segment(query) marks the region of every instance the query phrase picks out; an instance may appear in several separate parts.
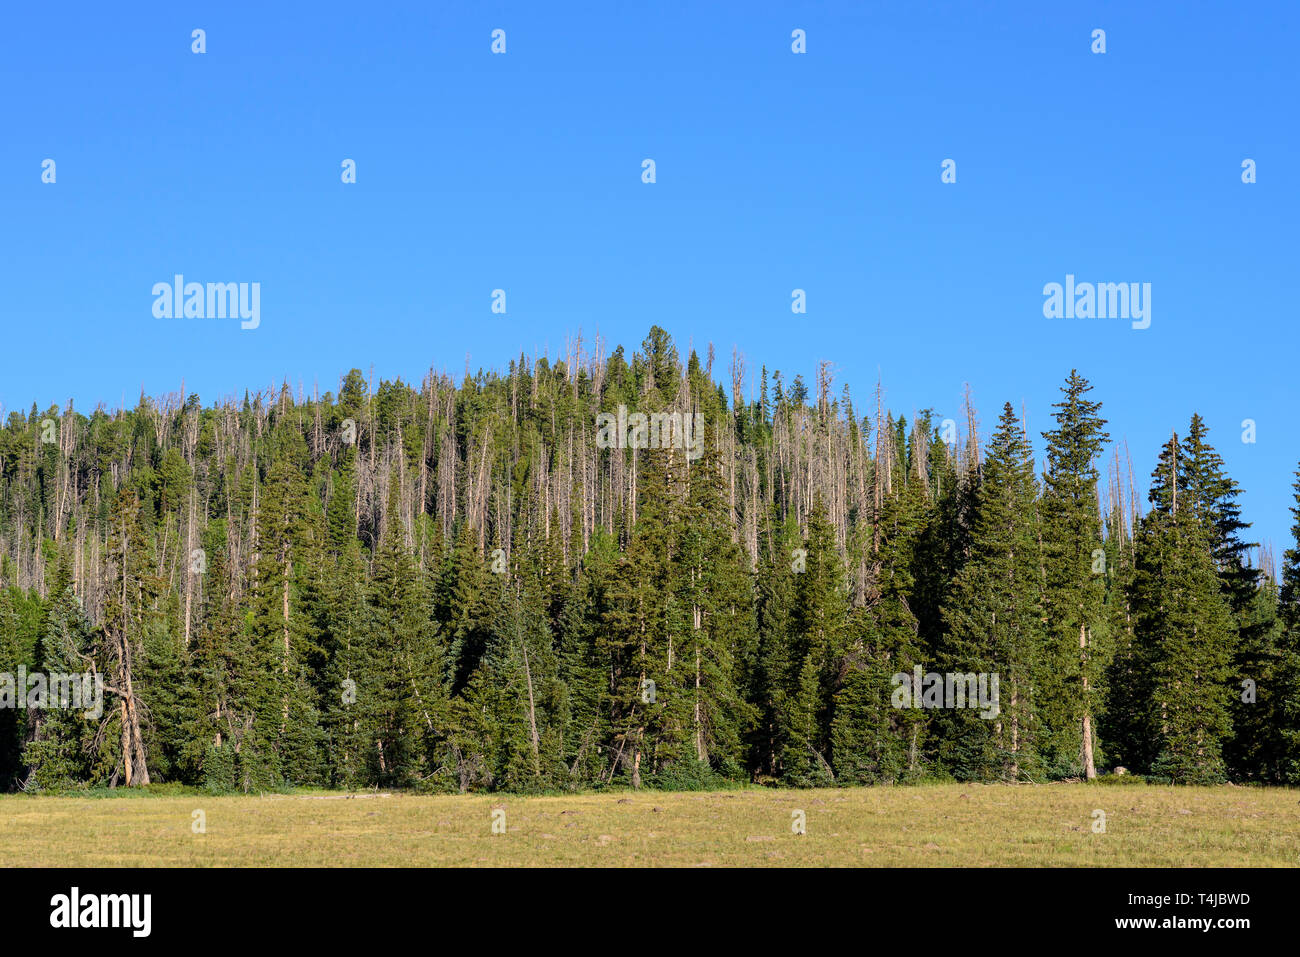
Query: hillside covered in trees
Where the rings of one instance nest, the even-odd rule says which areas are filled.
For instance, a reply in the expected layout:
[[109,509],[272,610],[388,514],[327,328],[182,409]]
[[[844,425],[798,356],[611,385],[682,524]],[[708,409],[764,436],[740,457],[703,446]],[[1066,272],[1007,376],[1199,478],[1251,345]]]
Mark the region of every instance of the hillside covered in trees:
[[[713,352],[682,358],[657,326],[633,354],[575,343],[562,361],[518,359],[505,374],[428,375],[419,387],[348,373],[334,395],[294,396],[288,387],[208,406],[183,393],[117,411],[11,413],[0,434],[0,672],[98,672],[105,684],[102,716],[61,708],[0,708],[0,787],[31,790],[175,781],[228,791],[301,785],[531,791],[619,786],[702,787],[739,779],[797,785],[908,782],[930,777],[1041,782],[1117,767],[1179,782],[1253,781],[1300,784],[1300,480],[1293,541],[1278,571],[1257,558],[1236,504],[1238,492],[1197,415],[1165,447],[1141,496],[1085,378],[1070,371],[1038,464],[1017,410],[1006,404],[986,438],[969,403],[960,428],[925,411],[902,415],[834,390],[826,364],[811,387],[730,358],[730,390],[716,383]],[[894,674],[924,671],[999,674],[1000,713],[894,706]],[[698,454],[663,439],[667,412],[701,417]],[[628,409],[618,442],[599,441],[599,419]],[[657,436],[638,431],[636,412],[651,414]]]

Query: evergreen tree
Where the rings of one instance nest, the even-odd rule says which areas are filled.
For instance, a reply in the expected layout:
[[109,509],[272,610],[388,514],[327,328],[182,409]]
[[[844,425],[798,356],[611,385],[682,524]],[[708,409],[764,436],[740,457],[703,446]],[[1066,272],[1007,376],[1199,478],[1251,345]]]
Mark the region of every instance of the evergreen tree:
[[1150,692],[1149,734],[1152,772],[1180,783],[1218,783],[1224,779],[1223,745],[1231,731],[1227,677],[1235,631],[1230,611],[1221,593],[1212,558],[1213,531],[1180,495],[1178,461],[1180,450],[1175,436],[1165,447],[1154,475],[1150,499],[1154,507],[1138,530],[1133,595],[1136,631],[1142,644],[1142,662],[1148,673],[1144,688]]
[[796,577],[791,621],[792,647],[790,669],[785,680],[790,707],[786,749],[781,762],[786,782],[800,785],[829,784],[834,782],[831,729],[834,717],[833,702],[839,688],[841,662],[846,646],[848,626],[848,605],[843,570],[823,504],[817,502],[809,518],[808,533],[803,546],[806,551],[806,570]]
[[1011,404],[1006,403],[989,448],[975,502],[970,562],[957,575],[945,616],[949,628],[944,661],[950,672],[998,674],[999,678],[999,715],[991,722],[970,711],[954,715],[958,723],[946,743],[949,756],[945,762],[959,777],[1033,780],[1039,769],[1036,741],[1039,723],[1037,677],[1042,674],[1046,637],[1043,630],[1041,560],[1038,543],[1037,485],[1033,472],[1032,451]]
[[1243,699],[1251,696],[1241,693],[1244,679],[1267,682],[1276,658],[1274,603],[1261,594],[1260,572],[1250,564],[1249,555],[1259,544],[1241,540],[1250,523],[1243,521],[1237,500],[1241,488],[1226,472],[1223,460],[1207,441],[1208,429],[1199,415],[1193,415],[1179,458],[1179,486],[1185,493],[1186,507],[1193,512],[1209,534],[1211,554],[1221,590],[1232,615],[1236,634],[1232,643],[1229,683],[1233,700],[1232,716],[1235,733],[1225,745],[1225,759],[1236,778],[1252,777],[1251,769],[1268,762],[1260,752],[1272,734],[1265,709]]
[[1278,614],[1282,627],[1279,643],[1279,660],[1275,670],[1276,680],[1267,690],[1272,715],[1278,738],[1276,779],[1290,785],[1300,784],[1300,469],[1296,471],[1294,504],[1290,510],[1294,520],[1291,547],[1285,550],[1280,579]]
[[742,695],[743,667],[756,653],[754,609],[752,587],[738,545],[732,540],[721,481],[720,459],[713,447],[689,470],[689,490],[680,521],[674,573],[678,592],[677,605],[686,615],[677,643],[680,666],[675,686],[690,703],[690,741],[696,762],[724,776],[736,777],[742,765],[741,740],[755,720],[753,710]]
[[806,551],[793,524],[778,524],[773,516],[768,518],[760,543],[762,558],[758,573],[757,594],[758,644],[755,667],[748,690],[747,699],[756,703],[756,724],[749,738],[751,772],[764,778],[777,778],[781,772],[780,761],[789,745],[790,717],[795,691],[789,679],[793,671],[792,605],[797,574],[806,573]]
[[243,673],[243,705],[252,724],[242,747],[257,754],[265,765],[255,776],[262,786],[281,779],[293,783],[319,783],[323,773],[323,740],[314,695],[307,676],[309,656],[317,650],[302,600],[298,572],[302,565],[308,537],[307,496],[303,474],[287,449],[272,461],[264,487],[258,490],[256,555],[254,560],[249,639],[253,649],[250,657],[264,667]]
[[1039,680],[1042,724],[1039,745],[1049,771],[1062,775],[1081,774],[1090,779],[1096,775],[1097,723],[1105,696],[1104,680],[1112,647],[1105,606],[1105,579],[1093,570],[1097,555],[1104,555],[1097,487],[1097,459],[1109,435],[1103,430],[1107,422],[1099,416],[1100,403],[1086,398],[1093,386],[1073,369],[1062,390],[1063,400],[1054,404],[1056,428],[1043,434],[1047,442],[1047,463],[1041,507],[1044,563],[1044,604],[1049,640]]
[[680,694],[659,695],[659,689],[671,690],[669,621],[672,613],[669,572],[673,556],[671,545],[674,535],[667,454],[661,450],[646,450],[639,455],[638,517],[625,551],[616,566],[608,591],[604,633],[598,641],[610,665],[610,710],[616,748],[612,772],[626,772],[632,786],[639,789],[647,762],[655,771],[682,758],[680,731],[685,700]]
[[[97,717],[91,703],[85,700],[87,691],[94,696],[93,687],[82,687],[82,708],[72,709],[70,701],[58,700],[51,680],[45,709],[33,713],[34,727],[21,759],[29,769],[26,787],[40,790],[71,788],[91,778],[91,754]],[[93,628],[73,590],[70,569],[64,556],[58,564],[34,669],[48,680],[55,675],[90,675]],[[17,668],[5,672],[12,675]]]

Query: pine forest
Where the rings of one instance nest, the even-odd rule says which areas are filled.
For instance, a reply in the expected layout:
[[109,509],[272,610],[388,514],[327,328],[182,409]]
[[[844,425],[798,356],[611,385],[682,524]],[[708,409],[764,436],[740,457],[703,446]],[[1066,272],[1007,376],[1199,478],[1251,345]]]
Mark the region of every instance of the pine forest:
[[[1036,459],[1023,410],[1001,402],[985,428],[970,393],[959,417],[889,409],[878,383],[852,395],[823,363],[811,383],[732,357],[682,355],[658,326],[633,351],[572,341],[562,360],[520,357],[503,372],[429,373],[418,386],[350,371],[326,394],[281,386],[208,405],[182,391],[115,411],[51,407],[10,413],[0,432],[0,673],[0,784],[7,790],[54,791],[173,782],[228,793],[306,787],[542,792],[619,788],[706,789],[747,781],[777,786],[1086,779],[1118,769],[1169,783],[1300,783],[1300,475],[1291,539],[1279,563],[1253,540],[1213,437],[1194,409],[1174,424],[1157,461],[1134,464],[1084,374],[1067,368]],[[913,674],[996,675],[997,711],[917,705]],[[92,717],[52,701],[28,708],[19,674],[94,674],[103,684],[102,708]]]

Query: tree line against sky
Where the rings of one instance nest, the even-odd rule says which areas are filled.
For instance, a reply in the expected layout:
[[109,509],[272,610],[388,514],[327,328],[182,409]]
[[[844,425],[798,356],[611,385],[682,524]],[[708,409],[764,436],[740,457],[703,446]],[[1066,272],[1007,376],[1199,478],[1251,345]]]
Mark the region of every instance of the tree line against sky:
[[[348,373],[335,394],[294,396],[288,387],[207,406],[184,392],[124,410],[13,412],[0,432],[0,672],[99,673],[106,690],[102,716],[57,707],[0,709],[0,784],[12,790],[179,782],[224,791],[306,786],[528,791],[622,787],[696,788],[748,781],[798,786],[908,782],[931,778],[1031,782],[1093,776],[1115,767],[1181,783],[1300,783],[1300,477],[1293,541],[1278,569],[1258,555],[1237,503],[1239,492],[1196,414],[1152,464],[1145,506],[1085,377],[1069,372],[1038,464],[1018,411],[1004,404],[986,441],[968,397],[960,433],[927,409],[907,417],[884,409],[879,386],[865,408],[821,366],[812,385],[760,368],[757,395],[745,399],[746,360],[735,351],[720,385],[713,350],[682,360],[667,333],[655,326],[633,354],[575,341],[559,360],[518,358],[505,373],[428,374],[419,387]],[[1000,702],[992,719],[973,709],[895,707],[896,675],[922,671],[998,675]],[[617,410],[700,417],[702,447],[596,442],[599,421]]]

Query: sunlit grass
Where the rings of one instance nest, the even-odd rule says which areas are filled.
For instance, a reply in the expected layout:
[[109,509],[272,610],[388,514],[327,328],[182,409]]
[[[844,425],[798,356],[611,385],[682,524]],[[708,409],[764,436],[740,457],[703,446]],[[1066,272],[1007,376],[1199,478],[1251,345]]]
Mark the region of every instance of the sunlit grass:
[[[66,866],[534,866],[823,866],[1291,866],[1300,862],[1300,790],[1055,784],[1040,786],[947,785],[795,791],[759,789],[698,793],[641,792],[549,797],[465,796],[316,792],[252,797],[148,796],[130,799],[14,795],[0,798],[0,853],[7,865]],[[492,809],[504,808],[506,833],[492,834]],[[792,832],[794,811],[806,816],[806,834]],[[1094,809],[1105,812],[1105,833],[1094,833]],[[194,833],[195,811],[202,811],[206,833]]]

